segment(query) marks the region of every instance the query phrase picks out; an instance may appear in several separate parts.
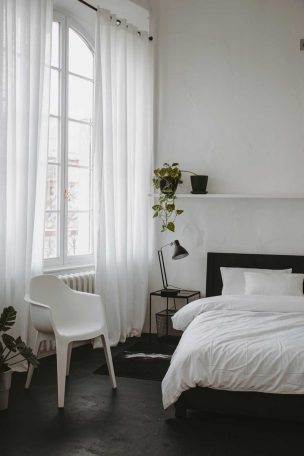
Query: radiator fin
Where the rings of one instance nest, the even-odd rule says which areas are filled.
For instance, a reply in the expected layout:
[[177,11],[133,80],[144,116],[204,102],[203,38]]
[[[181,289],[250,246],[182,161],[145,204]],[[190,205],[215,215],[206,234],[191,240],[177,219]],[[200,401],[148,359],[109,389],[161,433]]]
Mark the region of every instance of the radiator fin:
[[72,274],[59,275],[58,277],[67,285],[72,289],[79,291],[90,293],[94,293],[95,291],[95,271],[90,271],[86,272],[83,272]]

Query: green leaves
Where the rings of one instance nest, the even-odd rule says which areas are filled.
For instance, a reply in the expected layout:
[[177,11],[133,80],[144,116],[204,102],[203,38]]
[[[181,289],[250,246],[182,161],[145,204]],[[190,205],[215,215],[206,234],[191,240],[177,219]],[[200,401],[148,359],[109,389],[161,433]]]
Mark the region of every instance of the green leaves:
[[168,212],[172,212],[175,208],[175,204],[166,204],[166,209]]
[[10,335],[6,334],[3,334],[2,337],[3,342],[6,348],[10,351],[15,352],[17,351],[16,342],[14,338]]
[[3,373],[9,370],[10,370],[9,365],[6,363],[5,363],[3,359],[0,359],[0,373]]
[[161,191],[165,193],[171,193],[171,196],[173,196],[179,183],[182,183],[181,178],[181,172],[179,168],[179,164],[174,162],[171,166],[167,163],[164,163],[162,168],[158,168],[154,169],[154,175],[152,180],[154,188],[157,189],[161,188]]
[[10,306],[3,309],[0,319],[0,331],[5,332],[12,328],[15,322],[16,318],[16,314],[17,314],[15,310],[12,306]]
[[179,168],[179,164],[176,162],[171,165],[167,163],[164,163],[162,168],[156,168],[152,179],[153,185],[155,189],[160,189],[161,192],[158,199],[158,204],[154,204],[152,208],[154,212],[153,218],[159,218],[161,221],[161,232],[168,230],[175,233],[175,220],[177,216],[181,215],[184,211],[176,208],[175,203],[176,196],[175,195],[178,186],[181,182],[181,172]]
[[[152,180],[154,188],[157,189],[159,189],[160,186],[160,182],[158,178],[154,177]],[[156,169],[154,172],[155,174]]]
[[176,231],[175,230],[175,226],[174,222],[168,222],[167,226],[168,227],[166,228],[172,232]]
[[152,206],[152,208],[154,211],[158,211],[162,209],[162,206],[159,204],[155,204],[157,205]]
[[36,357],[33,353],[31,348],[27,347],[20,337],[15,338],[11,335],[5,332],[12,328],[15,322],[17,313],[11,305],[10,307],[4,308],[0,317],[0,373],[5,372],[10,369],[11,365],[17,364],[21,361],[20,356],[35,367],[39,366],[39,363]]
[[160,218],[162,223],[161,232],[166,232],[164,231],[168,230],[172,232],[175,232],[175,220],[177,216],[181,215],[184,211],[179,209],[176,209],[175,200],[176,199],[175,195],[172,197],[168,195],[161,195],[159,198],[158,204],[153,205],[152,208],[154,212],[153,218]]
[[31,364],[35,367],[37,367],[39,366],[39,362],[36,357],[33,353],[31,348],[27,347],[25,343],[22,341],[20,337],[19,336],[16,340],[16,345],[17,349],[22,357],[30,364]]

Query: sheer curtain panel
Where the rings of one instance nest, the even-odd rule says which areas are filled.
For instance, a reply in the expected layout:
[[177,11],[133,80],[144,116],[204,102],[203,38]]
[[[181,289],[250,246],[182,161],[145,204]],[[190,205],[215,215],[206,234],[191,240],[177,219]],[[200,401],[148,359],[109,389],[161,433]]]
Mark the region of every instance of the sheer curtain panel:
[[44,208],[46,181],[46,171],[48,143],[49,87],[51,56],[51,34],[53,11],[51,0],[0,0],[0,312],[3,307],[11,305],[17,309],[17,324],[14,332],[26,340],[28,335],[28,307],[24,301],[25,288],[31,275],[42,270]]
[[145,318],[148,284],[148,243],[150,218],[148,194],[150,190],[152,146],[152,44],[145,33],[138,34],[137,29],[123,20],[117,26],[115,16],[104,10],[98,10],[95,40],[95,129],[94,129],[96,226],[96,284],[98,292],[103,296],[106,308],[111,343],[116,344],[129,336],[141,334]]

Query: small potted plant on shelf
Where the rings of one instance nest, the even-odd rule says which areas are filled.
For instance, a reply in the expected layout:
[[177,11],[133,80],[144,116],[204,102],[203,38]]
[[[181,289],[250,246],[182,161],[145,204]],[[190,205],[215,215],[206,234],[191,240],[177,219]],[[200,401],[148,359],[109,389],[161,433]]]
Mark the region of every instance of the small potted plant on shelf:
[[199,175],[195,173],[192,171],[185,170],[181,170],[181,173],[187,173],[191,174],[190,178],[192,190],[191,193],[194,194],[204,194],[208,193],[206,189],[207,187],[208,180],[208,176],[206,175]]
[[162,225],[161,231],[163,232],[167,230],[174,232],[175,230],[175,220],[177,216],[182,214],[184,211],[176,208],[175,204],[176,196],[176,192],[178,185],[182,183],[181,176],[181,171],[178,163],[174,163],[171,165],[165,162],[162,168],[157,168],[154,170],[153,185],[156,190],[160,190],[160,193],[157,204],[153,205],[154,217],[160,218]]
[[11,306],[3,309],[0,319],[0,411],[8,408],[9,393],[11,385],[11,379],[12,373],[11,366],[18,364],[24,360],[26,360],[28,364],[32,364],[36,368],[39,364],[39,363],[36,357],[32,352],[31,348],[27,347],[20,337],[15,338],[6,332],[12,329],[16,319],[17,311]]

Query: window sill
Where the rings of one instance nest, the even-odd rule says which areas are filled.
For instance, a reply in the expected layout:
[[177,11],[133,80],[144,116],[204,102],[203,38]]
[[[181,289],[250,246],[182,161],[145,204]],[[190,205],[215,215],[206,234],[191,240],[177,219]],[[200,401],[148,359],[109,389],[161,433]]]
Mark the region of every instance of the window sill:
[[47,274],[52,273],[58,274],[62,272],[65,273],[69,272],[71,273],[75,272],[76,273],[80,271],[86,271],[95,270],[95,265],[93,264],[85,264],[81,265],[63,265],[53,266],[47,267],[43,269],[43,273]]

